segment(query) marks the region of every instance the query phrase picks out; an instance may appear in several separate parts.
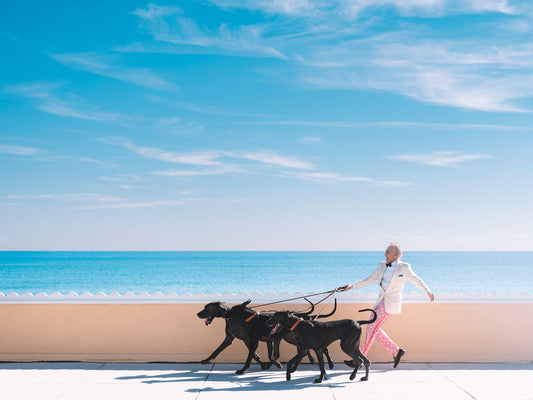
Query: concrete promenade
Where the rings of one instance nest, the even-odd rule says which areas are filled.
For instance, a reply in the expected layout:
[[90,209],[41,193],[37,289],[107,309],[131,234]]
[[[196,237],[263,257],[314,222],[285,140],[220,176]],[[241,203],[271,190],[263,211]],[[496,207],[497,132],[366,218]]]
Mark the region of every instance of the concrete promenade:
[[260,371],[258,364],[253,364],[248,372],[240,376],[234,374],[241,364],[211,364],[207,365],[174,363],[132,364],[97,363],[0,363],[0,400],[27,400],[142,399],[159,400],[174,399],[197,399],[201,400],[218,399],[245,400],[278,399],[363,400],[367,399],[450,400],[533,400],[533,363],[501,363],[489,364],[467,363],[403,363],[395,370],[390,363],[374,363],[371,369],[369,382],[358,381],[362,375],[361,370],[354,381],[349,380],[350,369],[337,363],[333,370],[327,370],[327,379],[321,384],[312,383],[318,375],[318,366],[303,364],[289,382],[285,380],[285,372],[274,367],[268,371]]

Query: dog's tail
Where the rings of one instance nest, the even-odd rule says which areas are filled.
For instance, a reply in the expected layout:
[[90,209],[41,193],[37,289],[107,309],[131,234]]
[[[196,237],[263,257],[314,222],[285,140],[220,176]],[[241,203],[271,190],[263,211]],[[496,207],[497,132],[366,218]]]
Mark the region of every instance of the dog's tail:
[[310,311],[306,312],[305,314],[309,315],[310,314],[314,311],[315,307],[315,304],[305,297],[304,298],[311,306],[311,307]]
[[334,309],[328,314],[321,314],[314,317],[314,318],[318,319],[319,318],[326,318],[331,316],[336,312],[337,308],[337,300],[335,297],[334,302]]
[[370,311],[373,313],[373,317],[371,320],[365,321],[356,321],[360,324],[358,325],[370,324],[374,323],[376,321],[377,317],[377,313],[372,309],[362,309],[364,310],[359,310],[359,312]]
[[310,314],[314,311],[315,305],[311,301],[304,297],[304,298],[311,306],[311,307],[310,311],[297,313],[296,312],[294,313],[297,317],[304,318],[308,318]]

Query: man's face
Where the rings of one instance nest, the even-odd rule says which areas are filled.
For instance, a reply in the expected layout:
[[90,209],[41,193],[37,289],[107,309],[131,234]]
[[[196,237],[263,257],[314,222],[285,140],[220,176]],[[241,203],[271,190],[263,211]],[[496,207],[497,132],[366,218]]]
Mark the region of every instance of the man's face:
[[399,257],[399,255],[394,247],[388,247],[385,252],[385,256],[387,260],[387,263],[390,263],[396,261]]

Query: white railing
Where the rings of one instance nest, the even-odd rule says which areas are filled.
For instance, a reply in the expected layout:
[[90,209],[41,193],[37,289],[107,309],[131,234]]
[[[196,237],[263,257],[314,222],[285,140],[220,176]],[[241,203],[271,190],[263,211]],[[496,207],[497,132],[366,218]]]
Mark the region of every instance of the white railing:
[[[270,292],[265,294],[257,292],[249,294],[243,292],[235,294],[231,293],[198,293],[194,294],[186,293],[177,294],[172,292],[164,294],[160,292],[150,293],[144,292],[136,293],[128,292],[121,294],[114,292],[109,294],[101,293],[92,294],[87,292],[79,294],[75,292],[64,294],[57,292],[49,294],[41,292],[36,294],[28,293],[19,294],[15,293],[4,294],[0,292],[0,304],[34,304],[57,303],[66,304],[133,303],[207,303],[213,301],[222,301],[230,303],[238,303],[250,299],[255,303],[268,303],[301,296],[305,293],[276,293]],[[463,294],[455,293],[450,294],[440,293],[436,295],[435,304],[442,303],[533,303],[533,294],[497,293],[488,294],[484,293],[467,293]],[[338,303],[374,303],[377,297],[375,293],[362,294],[355,292],[349,293],[337,293]],[[427,296],[420,292],[412,292],[404,295],[404,303],[418,303],[429,302]],[[290,301],[292,303],[306,303],[303,299]],[[316,296],[310,300],[323,298],[323,296]]]

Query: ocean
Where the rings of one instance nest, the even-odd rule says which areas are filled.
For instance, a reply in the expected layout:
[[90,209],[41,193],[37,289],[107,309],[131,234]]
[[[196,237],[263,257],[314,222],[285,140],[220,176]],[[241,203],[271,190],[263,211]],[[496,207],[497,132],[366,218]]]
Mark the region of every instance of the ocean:
[[[79,294],[86,292],[97,293],[155,292],[172,293],[255,293],[312,293],[325,291],[362,279],[374,271],[380,261],[384,259],[383,252],[195,252],[29,252],[5,251],[0,253],[0,292],[6,294],[14,292],[21,294],[28,292],[35,294],[59,292],[65,294],[73,291]],[[434,293],[459,294],[472,293],[533,294],[533,252],[405,252],[401,260],[410,263],[413,269],[426,283]],[[373,284],[360,290],[364,294],[371,292],[377,293],[377,285]],[[408,283],[404,289],[404,293],[417,292],[417,288]]]

